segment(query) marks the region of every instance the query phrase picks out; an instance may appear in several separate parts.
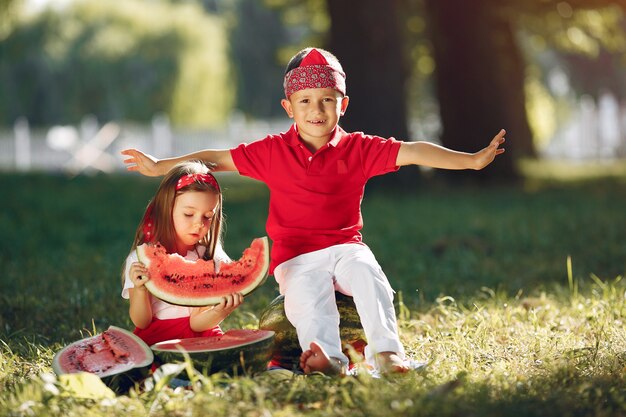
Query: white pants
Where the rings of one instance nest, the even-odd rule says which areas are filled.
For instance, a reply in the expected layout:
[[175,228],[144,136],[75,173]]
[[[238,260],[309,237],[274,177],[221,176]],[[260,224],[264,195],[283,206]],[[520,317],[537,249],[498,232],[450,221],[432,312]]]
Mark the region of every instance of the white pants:
[[379,352],[392,351],[404,359],[404,350],[398,335],[396,317],[393,302],[393,291],[386,277],[368,246],[357,244],[342,244],[298,256],[277,266],[274,273],[281,294],[285,296],[285,308],[286,316],[296,329],[301,348],[306,351],[313,340],[319,343],[330,356],[340,359],[346,365],[349,359],[342,353],[339,326],[340,319],[335,300],[335,290],[353,297],[368,343],[365,351],[367,363],[375,367],[374,355]]

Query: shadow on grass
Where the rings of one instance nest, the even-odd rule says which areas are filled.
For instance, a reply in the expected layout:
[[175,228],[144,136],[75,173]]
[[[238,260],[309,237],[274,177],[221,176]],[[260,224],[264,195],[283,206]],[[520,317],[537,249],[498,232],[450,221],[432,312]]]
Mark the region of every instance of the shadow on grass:
[[504,387],[477,381],[468,382],[463,378],[445,383],[432,389],[424,395],[415,399],[409,408],[406,401],[397,400],[396,407],[398,412],[390,415],[451,416],[551,416],[597,416],[622,415],[626,410],[626,391],[622,390],[626,381],[623,375],[611,374],[592,376],[572,373],[571,368],[558,369],[554,374],[543,377],[537,377],[524,381],[508,383]]

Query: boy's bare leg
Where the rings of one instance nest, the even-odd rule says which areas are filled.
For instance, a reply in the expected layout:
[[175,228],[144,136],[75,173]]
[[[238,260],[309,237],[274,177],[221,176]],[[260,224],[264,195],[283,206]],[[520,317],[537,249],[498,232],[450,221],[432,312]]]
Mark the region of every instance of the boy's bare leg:
[[300,366],[306,375],[313,372],[320,372],[329,375],[345,375],[346,369],[338,358],[330,357],[319,344],[315,342],[310,342],[310,349],[303,352],[300,358]]
[[406,362],[401,359],[399,355],[394,352],[381,352],[376,355],[376,359],[379,370],[384,373],[388,372],[395,373],[407,373],[410,369]]

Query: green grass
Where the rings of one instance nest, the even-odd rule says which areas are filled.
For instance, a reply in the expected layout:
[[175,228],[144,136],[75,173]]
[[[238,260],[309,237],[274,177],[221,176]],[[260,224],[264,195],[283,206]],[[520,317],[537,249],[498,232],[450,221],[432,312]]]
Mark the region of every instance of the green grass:
[[[231,379],[220,376],[199,379],[193,390],[154,389],[106,400],[88,400],[69,395],[50,373],[53,354],[65,344],[112,325],[130,328],[126,302],[120,298],[120,269],[147,201],[156,188],[157,180],[128,175],[67,178],[61,175],[25,174],[0,174],[0,416],[36,415],[67,416],[149,415],[274,416],[315,415],[394,416],[553,416],[626,416],[626,285],[621,278],[626,270],[626,195],[623,175],[588,180],[548,181],[535,175],[524,186],[480,186],[452,187],[436,181],[418,181],[409,191],[368,190],[363,206],[365,240],[373,250],[398,294],[398,314],[403,341],[412,358],[429,363],[424,371],[375,380],[366,375],[341,379],[320,377],[286,379],[273,375]],[[226,250],[236,258],[253,238],[264,234],[268,192],[257,183],[226,175],[219,177],[224,185],[227,218]],[[271,278],[224,323],[224,327],[254,327],[261,311],[278,292]]]

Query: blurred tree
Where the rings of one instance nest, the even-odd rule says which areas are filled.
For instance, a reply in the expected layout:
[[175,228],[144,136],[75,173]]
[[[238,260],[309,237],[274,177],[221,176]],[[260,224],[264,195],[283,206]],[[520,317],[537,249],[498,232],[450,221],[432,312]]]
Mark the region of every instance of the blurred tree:
[[10,32],[14,23],[17,19],[17,12],[22,4],[24,0],[0,0],[0,41],[6,37]]
[[230,36],[232,61],[236,69],[237,101],[236,107],[249,116],[257,118],[283,117],[284,112],[279,103],[283,96],[282,82],[283,78],[284,66],[278,59],[278,51],[287,43],[287,35],[278,11],[265,7],[256,0],[237,0],[235,6],[235,20]]
[[442,124],[441,142],[445,146],[461,151],[474,152],[484,147],[500,128],[507,128],[509,141],[506,145],[507,150],[489,169],[477,172],[476,176],[508,179],[516,176],[514,157],[534,155],[532,136],[526,115],[524,90],[525,66],[521,52],[516,40],[511,15],[499,5],[497,0],[477,0],[470,2],[461,2],[454,0],[426,0],[428,19],[436,68],[435,73],[437,96]]
[[[522,1],[478,0],[471,2],[460,2],[452,0],[426,0],[436,68],[437,94],[443,128],[441,139],[444,145],[460,150],[473,151],[479,148],[502,126],[508,130],[507,152],[488,170],[481,171],[475,174],[482,177],[511,178],[516,176],[514,158],[534,155],[533,141],[526,115],[525,70],[526,63],[522,54],[517,36],[521,16],[525,15],[535,19],[543,19],[544,24],[535,28],[537,34],[554,47],[559,45],[554,40],[566,34],[584,37],[585,27],[579,22],[568,29],[563,27],[563,9],[578,10],[595,9],[607,6],[626,8],[626,2],[606,0],[534,0]],[[546,17],[557,22],[559,29],[549,33]],[[595,31],[597,42],[611,30]],[[608,26],[619,30],[619,21]],[[578,56],[583,51],[580,46],[574,49]],[[588,75],[579,78],[588,79]]]
[[[530,37],[530,43],[536,54],[550,51],[557,57],[557,62],[568,75],[570,84],[577,94],[587,94],[597,97],[601,91],[609,90],[617,97],[626,98],[626,33],[625,2],[580,1],[566,2],[553,3],[551,8],[544,7],[532,9],[524,15],[520,25]],[[551,71],[539,60],[539,64],[546,73]],[[607,6],[602,8],[588,9],[592,6],[598,7]],[[586,4],[587,8],[581,7]]]
[[361,0],[356,8],[353,0],[327,0],[327,8],[331,21],[329,43],[329,48],[340,60],[347,75],[347,88],[350,99],[349,108],[341,122],[346,129],[360,131],[387,137],[394,136],[400,139],[408,139],[407,118],[407,88],[408,70],[405,58],[405,46],[401,21],[398,14],[400,0],[386,1],[384,7],[380,7],[380,2],[376,0]]
[[[623,101],[626,100],[626,87],[625,66],[626,54],[621,56],[609,52],[605,49],[601,49],[595,56],[591,56],[576,54],[563,54],[562,59],[568,69],[568,74],[570,77],[570,82],[575,90],[579,94],[588,94],[597,99],[602,92],[608,91],[612,93],[616,98]],[[588,76],[591,74],[595,76]]]
[[199,6],[191,4],[179,5],[132,0],[121,2],[77,2],[60,10],[49,10],[29,20],[25,20],[0,43],[0,124],[11,124],[18,116],[26,116],[34,124],[75,123],[88,113],[94,113],[100,120],[121,119],[149,121],[156,112],[166,111],[174,123],[192,126],[210,126],[224,121],[231,110],[234,92],[230,85],[230,73],[225,30],[220,20],[204,14]]

